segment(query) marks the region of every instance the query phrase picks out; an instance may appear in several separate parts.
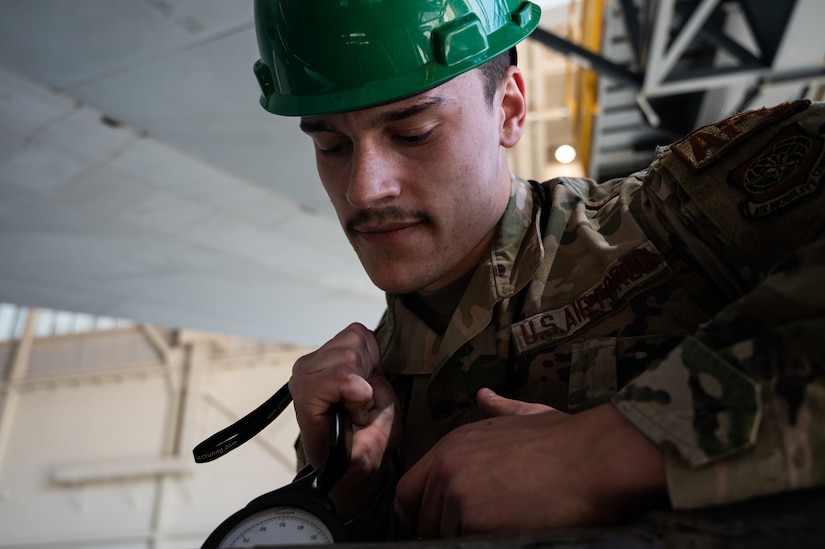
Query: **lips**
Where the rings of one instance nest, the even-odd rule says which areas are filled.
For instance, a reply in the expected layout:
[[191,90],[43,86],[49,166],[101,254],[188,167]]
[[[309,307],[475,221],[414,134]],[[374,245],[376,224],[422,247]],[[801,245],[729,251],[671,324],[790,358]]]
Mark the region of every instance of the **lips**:
[[412,242],[413,237],[418,233],[418,229],[423,224],[419,221],[413,221],[409,222],[398,222],[377,224],[357,225],[352,235],[363,243],[371,247],[377,247],[383,249],[392,249],[398,251],[400,250],[399,246],[403,246],[406,250],[406,245]]
[[357,225],[353,227],[354,232],[365,234],[376,233],[390,233],[396,231],[400,231],[412,227],[421,223],[421,220],[412,220],[412,221],[377,224],[365,224]]
[[402,235],[419,226],[432,224],[430,216],[422,210],[404,209],[392,206],[388,206],[380,210],[362,210],[353,215],[348,221],[346,225],[347,232],[354,235],[361,235],[365,237],[378,237],[382,236],[389,237],[393,235]]

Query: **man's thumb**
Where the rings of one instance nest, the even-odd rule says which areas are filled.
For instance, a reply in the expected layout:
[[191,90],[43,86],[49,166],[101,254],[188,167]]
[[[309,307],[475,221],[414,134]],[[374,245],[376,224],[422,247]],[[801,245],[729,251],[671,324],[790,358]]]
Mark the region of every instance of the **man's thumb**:
[[477,402],[481,411],[485,418],[502,416],[521,415],[525,415],[546,412],[554,409],[544,405],[525,402],[506,398],[498,395],[489,388],[482,388],[477,393]]

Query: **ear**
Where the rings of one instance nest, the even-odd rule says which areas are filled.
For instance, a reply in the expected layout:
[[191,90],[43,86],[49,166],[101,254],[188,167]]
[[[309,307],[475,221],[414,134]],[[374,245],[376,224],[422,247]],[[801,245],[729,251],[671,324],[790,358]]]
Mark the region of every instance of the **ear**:
[[500,143],[502,147],[509,148],[515,146],[523,135],[527,109],[525,87],[523,77],[519,68],[511,65],[507,70],[499,91],[501,99],[500,106],[502,115],[501,138]]

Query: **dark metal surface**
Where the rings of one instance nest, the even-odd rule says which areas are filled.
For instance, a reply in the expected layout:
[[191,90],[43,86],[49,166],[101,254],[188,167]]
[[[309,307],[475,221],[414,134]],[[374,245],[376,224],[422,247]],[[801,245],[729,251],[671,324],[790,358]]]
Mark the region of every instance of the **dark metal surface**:
[[791,492],[732,505],[689,511],[653,511],[626,525],[608,528],[573,529],[470,537],[460,539],[382,543],[375,542],[346,544],[341,546],[351,549],[385,547],[402,547],[413,549],[639,549],[657,548],[678,549],[728,549],[789,547],[806,549],[821,548],[825,542],[825,489]]

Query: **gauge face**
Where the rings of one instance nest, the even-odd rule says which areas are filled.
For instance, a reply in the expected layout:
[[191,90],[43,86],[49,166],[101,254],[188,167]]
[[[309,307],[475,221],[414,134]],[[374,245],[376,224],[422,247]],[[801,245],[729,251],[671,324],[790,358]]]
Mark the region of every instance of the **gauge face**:
[[220,543],[220,548],[251,547],[260,545],[332,544],[334,540],[330,531],[319,518],[313,514],[298,508],[287,506],[279,506],[266,509],[248,516],[225,536]]

